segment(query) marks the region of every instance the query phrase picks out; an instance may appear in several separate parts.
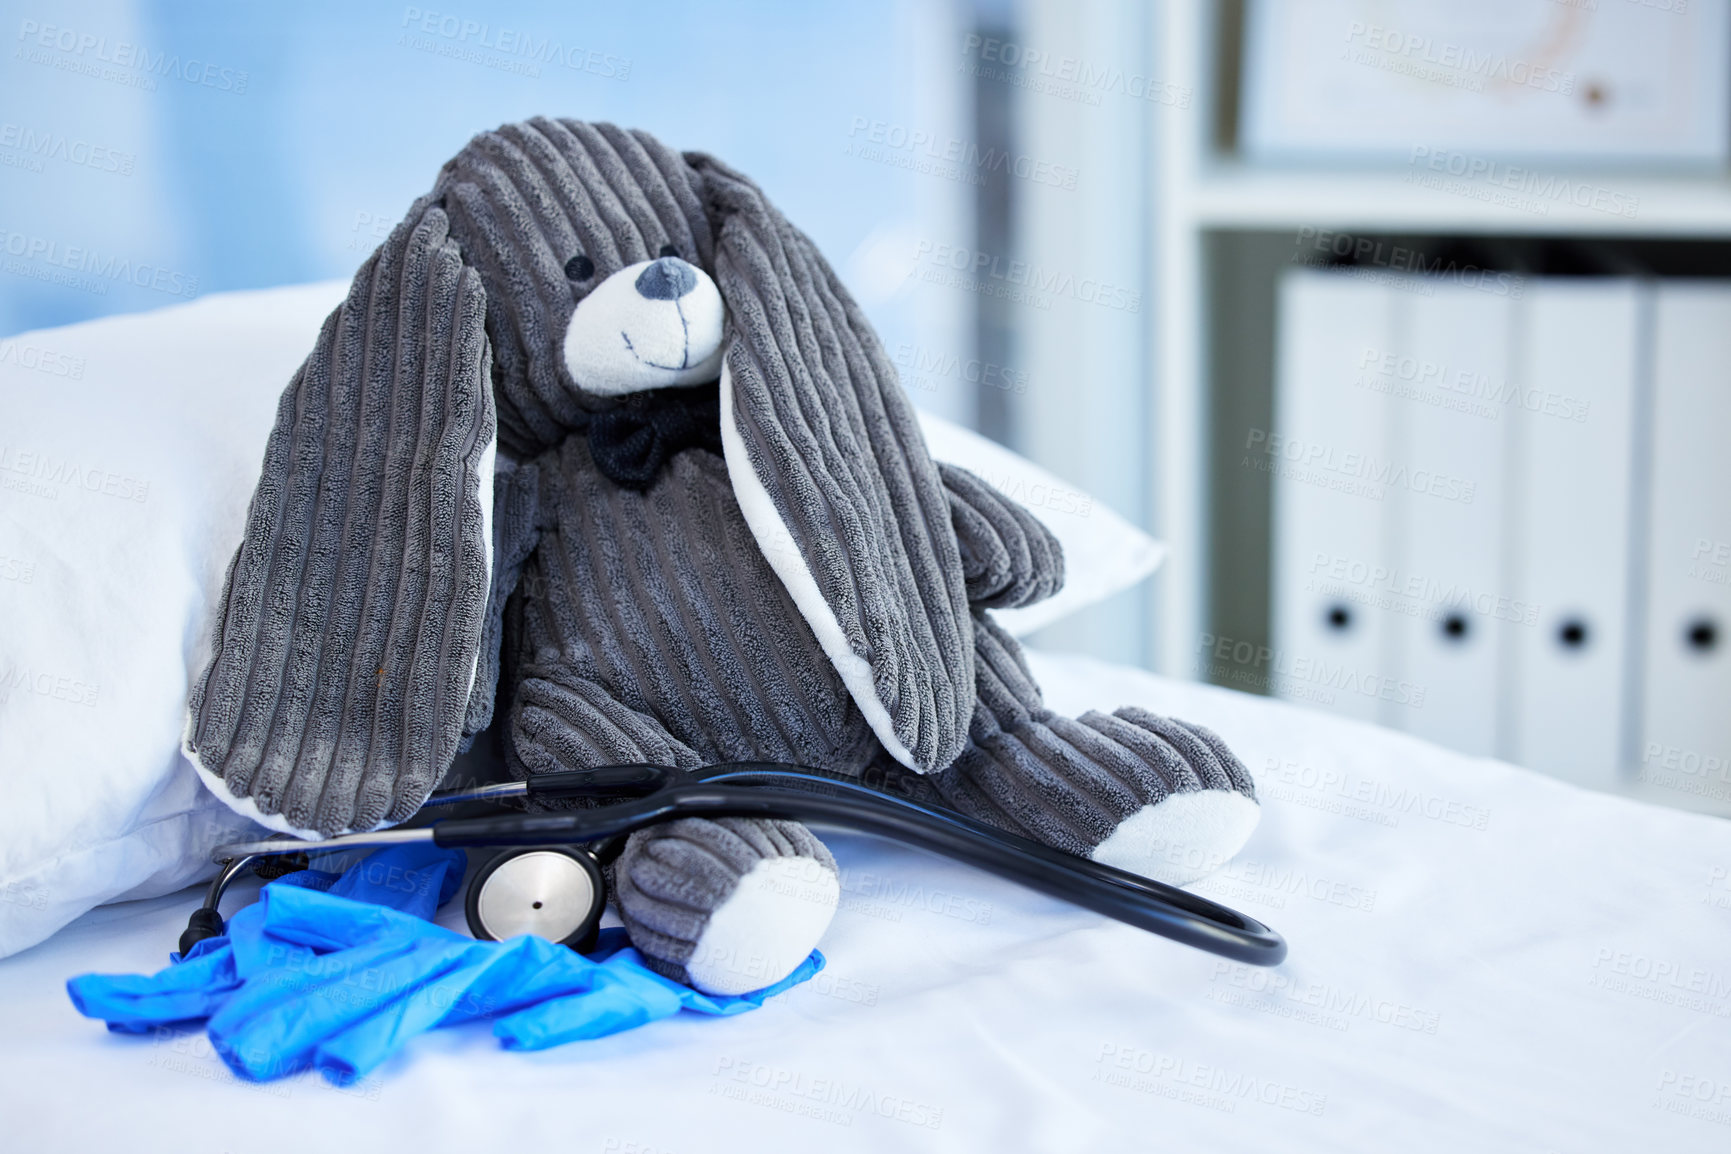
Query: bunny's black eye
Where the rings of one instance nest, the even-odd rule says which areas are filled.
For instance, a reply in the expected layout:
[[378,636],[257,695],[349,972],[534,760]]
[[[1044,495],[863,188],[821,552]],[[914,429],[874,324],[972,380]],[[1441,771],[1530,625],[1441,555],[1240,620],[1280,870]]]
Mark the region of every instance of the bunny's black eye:
[[672,243],[662,245],[658,253],[658,258],[663,257],[679,257],[678,249]]
[[564,272],[568,279],[576,281],[587,280],[594,274],[594,263],[588,256],[580,253],[570,258],[564,266]]

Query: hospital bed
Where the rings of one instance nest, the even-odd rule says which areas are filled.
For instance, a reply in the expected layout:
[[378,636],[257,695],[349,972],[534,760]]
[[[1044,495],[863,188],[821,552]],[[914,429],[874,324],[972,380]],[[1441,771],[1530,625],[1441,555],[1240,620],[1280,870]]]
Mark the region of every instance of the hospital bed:
[[520,1148],[544,1144],[582,1151],[793,1150],[1471,1150],[1494,1151],[1725,1150],[1731,1139],[1731,831],[1723,821],[1580,790],[1502,763],[1465,757],[1392,732],[1262,699],[1081,659],[1035,653],[1035,670],[1060,710],[1121,700],[1195,719],[1219,730],[1257,772],[1265,816],[1245,852],[1197,889],[1279,927],[1292,946],[1288,963],[1271,972],[1215,959],[920,853],[844,834],[829,836],[843,871],[843,904],[822,946],[830,965],[812,982],[752,1014],[725,1020],[677,1020],[532,1056],[502,1052],[484,1025],[432,1033],[373,1076],[339,1090],[311,1075],[263,1086],[237,1082],[197,1031],[142,1038],[111,1035],[73,1013],[62,987],[72,973],[155,971],[182,927],[194,893],[101,907],[0,967],[0,1083],[8,1148],[300,1151],[327,1141],[358,1149]]
[[[1585,1151],[1731,1149],[1731,823],[1580,789],[1505,763],[1461,755],[1403,735],[1264,698],[1035,650],[1032,667],[1060,713],[1132,703],[1214,727],[1255,772],[1264,815],[1245,850],[1194,889],[1279,929],[1290,958],[1272,971],[1217,959],[929,855],[841,831],[825,834],[842,868],[842,906],[821,946],[829,965],[812,981],[739,1018],[681,1016],[621,1035],[532,1054],[503,1052],[484,1024],[434,1031],[359,1083],[337,1089],[311,1074],[259,1086],[236,1081],[199,1031],[121,1037],[74,1013],[63,984],[79,972],[146,973],[161,968],[199,895],[196,888],[96,907],[0,965],[0,1148],[249,1151],[553,1148],[585,1152],[800,1151]],[[14,786],[37,767],[0,759],[0,776]],[[228,328],[239,349],[256,358],[263,346]],[[99,689],[113,696],[125,671],[112,670]],[[298,305],[312,324],[328,302]],[[441,917],[460,928],[460,900]]]

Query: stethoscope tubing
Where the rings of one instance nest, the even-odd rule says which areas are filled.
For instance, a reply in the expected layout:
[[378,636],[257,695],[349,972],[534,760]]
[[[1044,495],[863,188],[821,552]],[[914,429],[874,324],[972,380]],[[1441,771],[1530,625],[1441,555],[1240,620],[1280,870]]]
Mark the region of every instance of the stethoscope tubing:
[[[660,765],[611,766],[435,795],[428,804],[524,797],[536,800],[645,794],[593,808],[448,819],[428,827],[343,836],[316,843],[272,841],[234,844],[217,849],[216,860],[229,861],[245,855],[308,852],[425,841],[448,848],[586,844],[680,818],[757,817],[827,824],[879,836],[971,865],[1039,892],[1203,951],[1250,965],[1275,967],[1287,956],[1285,939],[1261,922],[1196,894],[1059,850],[958,814],[881,793],[861,784],[778,763],[743,762],[720,765],[690,776]],[[817,788],[745,783],[754,780]]]

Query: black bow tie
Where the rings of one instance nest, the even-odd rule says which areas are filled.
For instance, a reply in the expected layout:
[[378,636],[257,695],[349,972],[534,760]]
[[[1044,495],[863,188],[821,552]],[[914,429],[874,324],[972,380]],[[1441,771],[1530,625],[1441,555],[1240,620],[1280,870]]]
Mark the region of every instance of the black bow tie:
[[620,486],[635,490],[647,489],[671,456],[688,448],[700,448],[722,455],[718,385],[713,385],[669,388],[636,394],[617,407],[590,415],[587,431],[591,456],[604,475]]

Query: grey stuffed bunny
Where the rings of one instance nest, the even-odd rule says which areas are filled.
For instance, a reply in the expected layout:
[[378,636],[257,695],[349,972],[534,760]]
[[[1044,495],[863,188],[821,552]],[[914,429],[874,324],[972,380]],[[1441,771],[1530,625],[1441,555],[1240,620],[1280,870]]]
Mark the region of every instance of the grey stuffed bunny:
[[[283,397],[213,632],[211,661],[191,694],[184,750],[219,797],[271,827],[315,838],[407,819],[498,708],[506,762],[517,775],[641,760],[692,768],[740,758],[794,762],[879,781],[1065,850],[1177,884],[1195,879],[1238,851],[1258,816],[1250,774],[1211,732],[1134,708],[1067,719],[1047,711],[1017,647],[987,611],[1041,600],[1063,583],[1057,542],[1028,512],[963,470],[933,463],[883,348],[828,264],[747,179],[706,154],[673,152],[644,133],[568,120],[535,119],[474,137],[362,268]],[[831,854],[797,822],[683,820],[634,834],[616,866],[614,892],[635,946],[666,974],[716,994],[774,983],[805,957],[827,926],[841,889]]]

